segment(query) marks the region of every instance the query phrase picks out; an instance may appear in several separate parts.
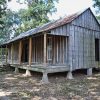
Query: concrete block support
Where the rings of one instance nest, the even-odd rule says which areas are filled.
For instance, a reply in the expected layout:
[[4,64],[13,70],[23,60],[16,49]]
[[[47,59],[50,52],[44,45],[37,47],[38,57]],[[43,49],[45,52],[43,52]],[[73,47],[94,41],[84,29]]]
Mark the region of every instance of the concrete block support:
[[42,81],[41,82],[45,84],[49,83],[48,79],[48,75],[47,74],[49,73],[44,72],[42,77]]
[[90,76],[92,75],[92,68],[88,68],[90,69],[87,69],[87,75]]
[[67,75],[67,79],[74,79],[71,71],[69,71]]
[[28,70],[26,70],[25,76],[31,76],[31,72]]
[[15,71],[15,74],[20,72],[19,71],[19,70],[16,66],[14,73]]

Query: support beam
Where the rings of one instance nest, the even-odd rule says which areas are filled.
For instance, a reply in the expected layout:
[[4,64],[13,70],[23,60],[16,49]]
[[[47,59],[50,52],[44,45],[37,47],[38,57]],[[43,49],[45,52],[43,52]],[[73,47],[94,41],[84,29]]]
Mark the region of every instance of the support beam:
[[19,63],[21,66],[21,62],[22,50],[22,40],[20,40],[19,45]]
[[73,76],[71,71],[69,71],[67,75],[67,79],[73,79]]
[[74,79],[72,73],[72,68],[73,67],[69,66],[69,70],[67,75],[67,79]]
[[90,69],[87,69],[87,75],[90,76],[92,75],[92,68],[88,68]]
[[47,35],[48,34],[44,33],[44,67],[48,66],[47,65]]
[[11,62],[13,65],[13,44],[12,42],[11,49]]
[[15,69],[14,73],[16,74],[19,73],[19,70],[16,66]]
[[29,71],[27,68],[25,74],[22,75],[25,77],[31,76],[31,74],[30,69]]
[[29,40],[29,66],[31,66],[32,58],[32,37],[30,37]]
[[42,81],[40,81],[44,84],[45,84],[49,83],[48,78],[48,76],[46,72],[43,72]]
[[8,53],[7,44],[6,46],[6,65],[7,63],[7,59],[8,55],[7,57]]

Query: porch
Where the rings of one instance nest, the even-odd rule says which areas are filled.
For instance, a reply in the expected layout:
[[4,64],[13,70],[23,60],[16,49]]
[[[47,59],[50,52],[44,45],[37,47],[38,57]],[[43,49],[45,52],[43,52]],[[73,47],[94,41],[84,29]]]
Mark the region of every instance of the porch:
[[68,41],[68,37],[62,36],[50,35],[44,34],[42,34],[38,36],[34,36],[18,41],[17,41],[11,44],[7,45],[8,51],[7,59],[7,63],[11,64],[12,65],[17,65],[24,66],[22,65],[29,67],[35,66],[39,67],[37,66],[47,67],[58,66],[62,66],[60,67],[64,66],[68,67]]
[[24,69],[26,69],[26,73],[30,71],[34,71],[43,73],[43,80],[45,80],[45,76],[46,78],[48,73],[65,72],[70,70],[69,66],[68,65],[68,38],[67,36],[51,35],[45,33],[43,34],[35,35],[27,38],[16,41],[5,46],[5,62],[6,64],[10,64],[10,66],[15,67],[15,73],[17,68],[17,73],[19,68]]

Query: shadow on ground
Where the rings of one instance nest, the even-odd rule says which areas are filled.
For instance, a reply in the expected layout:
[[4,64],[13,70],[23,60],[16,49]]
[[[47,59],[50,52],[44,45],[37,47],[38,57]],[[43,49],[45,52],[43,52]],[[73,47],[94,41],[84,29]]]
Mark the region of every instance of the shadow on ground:
[[20,71],[20,73],[15,75],[13,71],[4,71],[0,72],[0,100],[73,100],[100,100],[100,72],[99,72],[95,70],[94,69],[93,76],[89,77],[86,75],[85,71],[78,71],[73,73],[74,75],[74,79],[72,80],[67,80],[66,77],[66,73],[49,74],[49,79],[50,83],[48,84],[41,84],[40,79],[41,81],[41,74],[34,73],[33,72],[31,77],[27,77],[23,76],[23,73],[26,71]]

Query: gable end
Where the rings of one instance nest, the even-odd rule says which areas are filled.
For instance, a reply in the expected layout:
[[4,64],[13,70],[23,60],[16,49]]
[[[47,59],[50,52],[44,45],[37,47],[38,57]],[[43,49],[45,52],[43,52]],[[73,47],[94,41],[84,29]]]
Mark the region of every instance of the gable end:
[[100,25],[95,16],[89,7],[87,10],[86,10],[82,13],[75,19],[71,22],[71,24],[82,27],[87,28],[93,30],[95,30],[100,31]]

